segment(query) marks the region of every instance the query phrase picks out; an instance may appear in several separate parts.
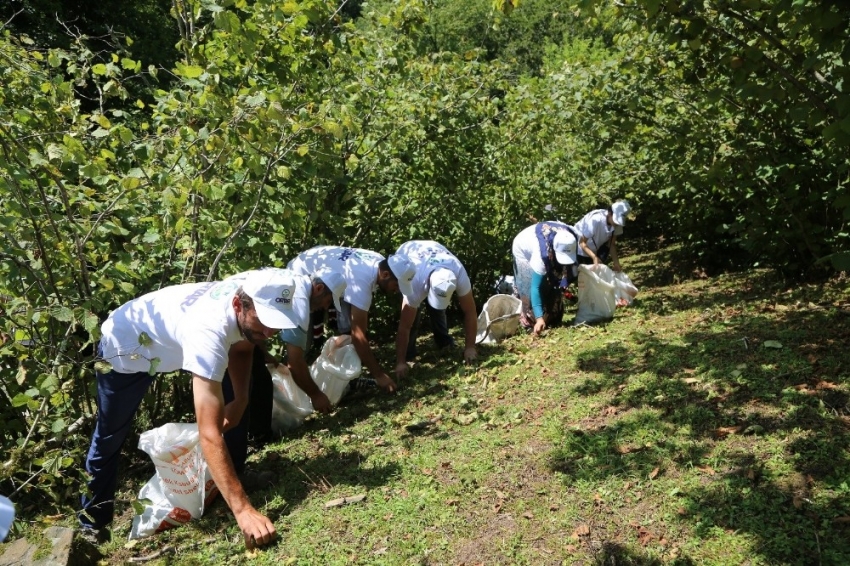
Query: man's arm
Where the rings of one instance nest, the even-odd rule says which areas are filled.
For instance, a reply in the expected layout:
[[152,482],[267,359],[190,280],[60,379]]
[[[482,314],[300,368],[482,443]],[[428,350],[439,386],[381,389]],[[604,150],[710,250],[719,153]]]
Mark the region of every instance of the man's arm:
[[275,539],[276,531],[270,520],[256,510],[249,501],[235,472],[234,466],[222,434],[224,428],[225,414],[221,383],[193,375],[193,395],[202,451],[216,486],[231,509],[242,532],[247,548],[252,548],[256,545],[264,545]]
[[418,309],[413,307],[404,298],[403,300],[396,342],[396,365],[395,372],[396,378],[401,378],[405,376],[409,369],[406,359],[407,350],[409,342],[411,329],[415,320]]
[[331,404],[328,398],[311,378],[304,354],[304,348],[295,344],[287,343],[287,360],[293,379],[297,386],[305,392],[310,397],[314,410],[323,413],[329,413],[331,410]]
[[377,385],[388,392],[394,392],[396,388],[396,384],[384,371],[373,354],[367,338],[368,312],[351,304],[351,332],[352,342],[361,361],[369,370],[376,381]]
[[477,311],[472,291],[464,295],[458,297],[460,307],[464,315],[464,332],[465,338],[464,361],[471,362],[477,359],[477,350],[475,344],[478,329],[477,322]]
[[598,257],[596,255],[590,248],[587,244],[588,240],[586,236],[582,235],[579,241],[579,245],[586,255],[592,259],[594,264],[595,265],[599,263]]

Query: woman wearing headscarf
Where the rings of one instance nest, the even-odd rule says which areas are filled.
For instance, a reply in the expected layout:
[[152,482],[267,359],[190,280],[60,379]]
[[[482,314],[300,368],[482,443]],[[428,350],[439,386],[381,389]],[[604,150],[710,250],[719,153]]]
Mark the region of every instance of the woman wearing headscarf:
[[575,274],[577,235],[571,227],[564,223],[556,221],[543,221],[526,228],[514,238],[512,249],[514,261],[514,272],[516,288],[523,305],[521,319],[523,326],[532,329],[535,336],[548,326],[552,326],[560,322],[563,315],[563,297],[561,289],[565,289]]

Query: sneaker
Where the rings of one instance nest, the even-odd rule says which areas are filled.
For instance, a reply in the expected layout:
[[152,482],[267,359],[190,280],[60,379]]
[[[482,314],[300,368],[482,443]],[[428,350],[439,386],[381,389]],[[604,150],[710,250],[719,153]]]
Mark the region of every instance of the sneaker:
[[77,536],[83,541],[94,546],[98,546],[111,541],[111,530],[107,527],[98,528],[87,526],[83,526],[81,525],[77,532]]
[[277,477],[275,473],[270,471],[264,471],[246,470],[239,476],[240,482],[246,492],[254,491],[264,489],[273,486]]
[[374,378],[359,377],[354,379],[349,382],[349,390],[353,392],[367,389],[372,388],[377,388],[377,384]]

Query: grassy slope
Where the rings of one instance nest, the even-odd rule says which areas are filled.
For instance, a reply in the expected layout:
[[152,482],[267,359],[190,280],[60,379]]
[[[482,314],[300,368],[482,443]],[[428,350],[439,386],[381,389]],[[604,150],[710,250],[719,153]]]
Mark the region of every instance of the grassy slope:
[[[280,544],[260,552],[246,553],[228,509],[219,501],[200,522],[124,548],[125,525],[117,528],[116,541],[106,548],[110,564],[174,545],[176,552],[150,564],[736,564],[850,564],[850,486],[848,451],[850,296],[846,280],[837,279],[822,289],[812,286],[783,287],[769,270],[706,278],[674,276],[667,251],[628,256],[623,266],[642,289],[634,306],[618,310],[615,320],[606,326],[553,329],[539,341],[523,335],[484,350],[480,367],[468,370],[453,360],[439,359],[428,345],[401,393],[393,397],[358,392],[332,416],[316,419],[250,457],[254,469],[274,471],[275,485],[251,492],[251,497],[275,522],[281,534]],[[327,500],[366,492],[364,502],[325,510]]]

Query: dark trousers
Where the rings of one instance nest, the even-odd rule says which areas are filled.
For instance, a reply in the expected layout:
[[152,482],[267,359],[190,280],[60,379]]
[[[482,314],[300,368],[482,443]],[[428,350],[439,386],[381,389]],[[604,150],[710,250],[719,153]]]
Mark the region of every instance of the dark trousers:
[[[96,426],[86,460],[86,470],[91,476],[88,486],[89,493],[82,496],[82,510],[79,514],[79,519],[83,526],[99,529],[111,524],[114,514],[114,502],[121,448],[131,428],[135,414],[155,376],[144,372],[127,374],[111,371],[103,374],[97,373],[98,393],[98,409]],[[237,473],[242,472],[247,454],[247,419],[245,414],[238,425],[223,435]],[[226,374],[222,384],[225,404],[234,399],[230,378]]]
[[[610,253],[610,242],[606,242],[595,252],[601,263],[607,263]],[[584,256],[578,253],[577,258],[577,263],[587,265],[593,264],[593,260],[588,256]]]
[[[427,310],[435,342],[438,348],[442,348],[454,346],[454,340],[449,334],[446,311],[434,309],[426,300],[424,304]],[[422,308],[418,310],[410,331],[409,340],[406,355],[406,361],[413,361],[417,355],[416,346],[416,342],[420,321],[422,314]]]

